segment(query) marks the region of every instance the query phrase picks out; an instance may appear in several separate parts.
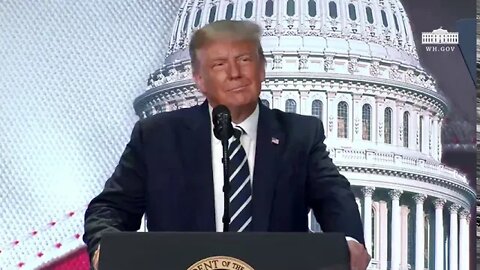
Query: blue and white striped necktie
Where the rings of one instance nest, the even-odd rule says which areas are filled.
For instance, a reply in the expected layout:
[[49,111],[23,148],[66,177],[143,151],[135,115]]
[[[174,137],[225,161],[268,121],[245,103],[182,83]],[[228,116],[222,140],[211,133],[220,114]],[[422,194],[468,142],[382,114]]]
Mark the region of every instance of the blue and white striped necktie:
[[229,211],[230,215],[230,220],[229,231],[236,232],[249,231],[251,226],[252,217],[251,208],[252,193],[251,180],[247,157],[245,150],[240,141],[240,137],[246,133],[241,127],[235,127],[235,131],[234,133],[235,139],[230,143],[228,151],[230,162],[229,170],[230,190],[229,198],[230,200],[230,207]]

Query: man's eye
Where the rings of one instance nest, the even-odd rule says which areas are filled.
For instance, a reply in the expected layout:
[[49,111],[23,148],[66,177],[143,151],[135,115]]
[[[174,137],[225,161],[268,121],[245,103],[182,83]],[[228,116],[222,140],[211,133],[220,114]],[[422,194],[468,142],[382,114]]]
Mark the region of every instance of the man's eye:
[[213,67],[222,67],[224,64],[225,63],[215,63]]

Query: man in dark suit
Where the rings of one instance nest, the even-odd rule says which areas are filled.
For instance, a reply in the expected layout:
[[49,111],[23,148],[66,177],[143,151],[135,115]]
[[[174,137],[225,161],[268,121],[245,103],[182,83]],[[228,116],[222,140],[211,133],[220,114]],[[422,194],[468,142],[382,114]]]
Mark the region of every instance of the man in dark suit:
[[222,231],[223,197],[222,145],[212,132],[212,110],[218,105],[224,105],[230,110],[233,124],[237,130],[229,145],[229,156],[231,160],[229,175],[231,185],[230,198],[230,231],[308,232],[308,211],[312,209],[323,230],[327,232],[343,232],[347,237],[352,269],[365,269],[371,259],[364,246],[363,229],[357,205],[347,179],[341,175],[329,157],[324,142],[325,137],[322,124],[317,118],[272,110],[259,103],[261,84],[265,77],[265,60],[260,42],[260,28],[251,22],[219,21],[206,26],[194,33],[190,43],[190,53],[194,80],[198,88],[206,96],[206,102],[199,106],[156,115],[136,123],[129,142],[111,178],[106,182],[104,190],[91,201],[85,215],[85,231],[84,240],[95,265],[97,264],[101,237],[104,232],[138,230],[144,213],[148,216],[148,230],[153,231]]

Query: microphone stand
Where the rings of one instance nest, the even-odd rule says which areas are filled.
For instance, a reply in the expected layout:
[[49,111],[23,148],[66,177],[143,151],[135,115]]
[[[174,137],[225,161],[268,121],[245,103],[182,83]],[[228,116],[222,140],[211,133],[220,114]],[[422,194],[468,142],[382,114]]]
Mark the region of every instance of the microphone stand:
[[223,139],[222,142],[222,146],[223,158],[222,158],[224,177],[224,184],[223,188],[224,196],[224,214],[222,219],[223,223],[223,231],[228,233],[229,229],[230,218],[229,209],[229,195],[230,191],[229,170],[229,166],[228,145],[228,139]]
[[228,144],[229,138],[233,135],[234,131],[231,122],[231,115],[229,110],[226,106],[222,105],[218,105],[213,109],[212,114],[212,120],[214,127],[213,129],[215,137],[221,141],[222,145],[223,159],[222,157],[224,180],[224,184],[223,188],[224,196],[224,214],[222,218],[223,226],[223,231],[228,233],[229,229],[230,218],[229,207],[229,195],[230,191],[229,170],[229,165]]

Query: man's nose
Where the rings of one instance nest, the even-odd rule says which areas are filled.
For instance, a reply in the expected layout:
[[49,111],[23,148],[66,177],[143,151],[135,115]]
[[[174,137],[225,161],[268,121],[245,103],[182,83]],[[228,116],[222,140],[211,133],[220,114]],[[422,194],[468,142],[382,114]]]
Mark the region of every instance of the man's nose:
[[241,77],[241,70],[239,64],[235,61],[231,61],[229,70],[229,74],[232,79],[238,78]]

